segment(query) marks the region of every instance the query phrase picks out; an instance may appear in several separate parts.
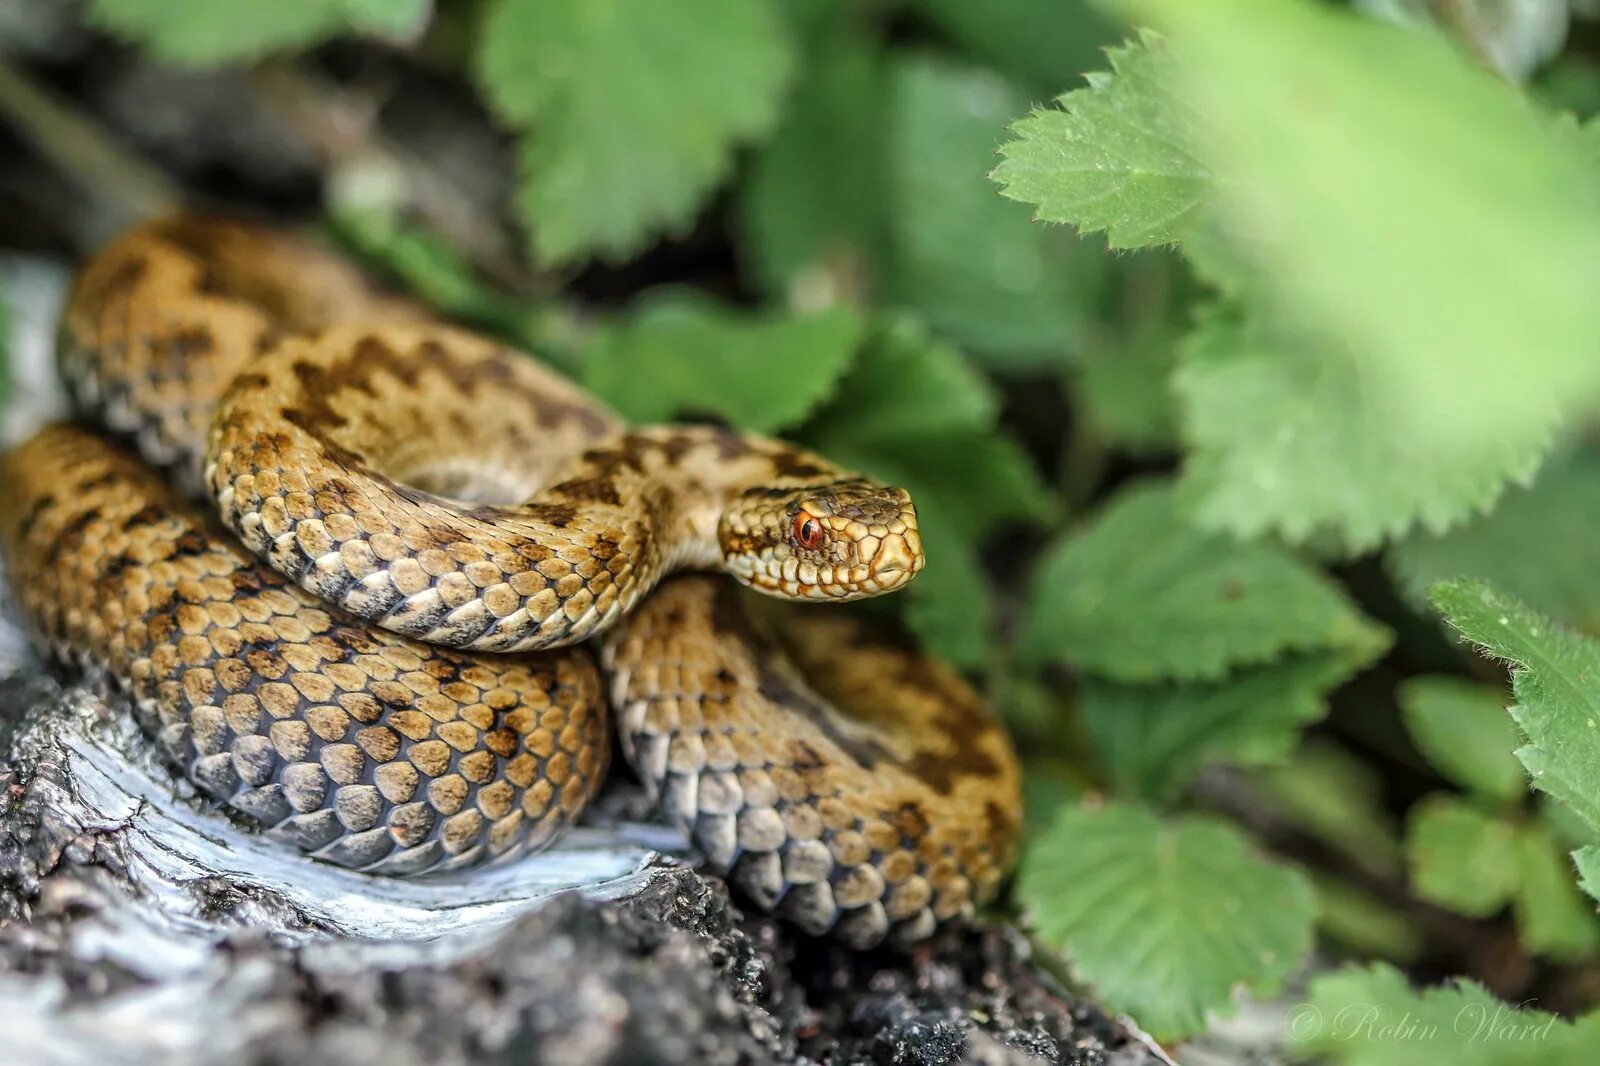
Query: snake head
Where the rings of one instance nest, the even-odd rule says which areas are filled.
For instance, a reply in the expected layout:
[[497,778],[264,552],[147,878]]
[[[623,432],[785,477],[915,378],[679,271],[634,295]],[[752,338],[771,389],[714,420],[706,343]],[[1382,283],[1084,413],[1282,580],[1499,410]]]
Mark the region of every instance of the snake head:
[[914,503],[906,490],[853,476],[821,484],[755,488],[740,494],[724,511],[718,523],[718,537],[726,570],[749,587],[778,597],[801,600],[851,600],[879,595],[901,587],[923,568],[925,562]]

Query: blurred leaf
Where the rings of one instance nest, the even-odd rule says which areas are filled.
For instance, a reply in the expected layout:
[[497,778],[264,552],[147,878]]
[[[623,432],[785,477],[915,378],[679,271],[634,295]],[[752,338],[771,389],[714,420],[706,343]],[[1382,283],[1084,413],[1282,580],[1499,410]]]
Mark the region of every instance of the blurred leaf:
[[740,199],[741,252],[764,288],[775,296],[787,295],[815,269],[831,270],[864,283],[874,281],[886,240],[884,130],[887,122],[883,60],[880,50],[848,20],[831,20],[804,67],[777,131],[753,159]]
[[[1493,501],[1508,480],[1531,475],[1559,427],[1600,392],[1600,362],[1592,354],[1600,330],[1600,189],[1582,149],[1511,90],[1437,38],[1382,25],[1310,0],[1141,0],[1133,6],[1167,26],[1180,77],[1173,90],[1196,112],[1194,150],[1217,177],[1209,213],[1235,263],[1218,275],[1214,253],[1207,274],[1250,302],[1248,322],[1213,318],[1192,351],[1186,389],[1199,515],[1208,524],[1248,535],[1271,529],[1298,539],[1329,526],[1359,550],[1420,523],[1438,531]],[[1518,263],[1513,271],[1482,270],[1484,263]]]
[[1498,803],[1516,803],[1527,793],[1526,775],[1513,754],[1522,741],[1515,724],[1506,712],[1504,697],[1494,689],[1454,677],[1430,676],[1409,678],[1399,686],[1398,699],[1408,730],[1418,748],[1449,781]]
[[1479,577],[1566,623],[1600,632],[1600,536],[1596,536],[1592,516],[1600,513],[1600,454],[1587,450],[1550,461],[1530,488],[1507,491],[1491,512],[1439,537],[1417,532],[1392,546],[1386,560],[1404,591],[1418,604],[1426,604],[1426,588],[1436,581],[1454,577]]
[[1179,332],[1165,323],[1155,323],[1115,350],[1097,350],[1077,366],[1076,393],[1088,416],[1105,436],[1117,445],[1138,451],[1165,448],[1174,442],[1176,418],[1170,384]]
[[1477,580],[1453,580],[1435,584],[1430,593],[1436,607],[1463,636],[1497,658],[1511,661],[1515,705],[1509,710],[1529,742],[1515,753],[1531,773],[1534,785],[1564,803],[1600,830],[1600,685],[1600,646],[1595,640],[1564,631],[1520,602]]
[[1325,694],[1382,651],[1385,644],[1379,637],[1359,653],[1347,649],[1298,655],[1274,664],[1244,669],[1225,680],[1208,684],[1124,685],[1090,679],[1083,684],[1080,711],[1113,780],[1123,789],[1151,799],[1169,799],[1216,761],[1252,764],[1282,761],[1295,747],[1302,727],[1326,715]]
[[1425,945],[1425,938],[1414,920],[1410,916],[1385,905],[1370,895],[1331,877],[1313,875],[1319,911],[1318,928],[1325,937],[1360,955],[1377,957],[1404,963],[1417,959]]
[[403,283],[406,289],[448,316],[487,328],[511,340],[539,359],[571,374],[576,368],[572,351],[554,341],[564,311],[552,302],[542,302],[508,294],[481,281],[461,254],[434,234],[383,210],[335,206],[330,210],[329,224],[338,238]]
[[1418,896],[1470,917],[1488,917],[1503,908],[1519,885],[1519,858],[1515,828],[1510,823],[1483,812],[1453,796],[1439,793],[1427,796],[1412,807],[1407,823],[1406,848],[1413,889]]
[[1079,410],[1098,436],[1114,446],[1136,452],[1170,449],[1177,443],[1177,398],[1171,384],[1179,345],[1189,330],[1197,282],[1180,256],[1173,250],[1155,249],[1119,260],[1115,274],[1116,285],[1107,322],[1072,366],[1071,392]]
[[1586,119],[1600,112],[1600,67],[1589,57],[1573,53],[1569,53],[1558,57],[1536,75],[1529,89],[1534,98],[1553,111],[1572,111],[1579,119]]
[[962,666],[978,666],[988,650],[993,606],[980,551],[984,538],[1009,523],[1041,523],[1054,517],[1058,503],[1019,444],[997,429],[998,407],[990,383],[957,352],[938,342],[911,320],[889,318],[872,330],[854,365],[832,395],[797,437],[834,461],[908,488],[916,502],[929,565],[908,588],[907,620],[932,650]]
[[1148,481],[1123,490],[1088,523],[1047,551],[1034,578],[1023,649],[1034,660],[1057,660],[1121,681],[1220,679],[1231,668],[1265,662],[1286,652],[1371,645],[1376,630],[1326,577],[1289,554],[1266,545],[1246,543],[1196,529],[1184,521],[1170,485]]
[[540,261],[554,264],[596,255],[618,260],[637,252],[662,231],[681,232],[729,168],[733,146],[766,133],[777,120],[781,97],[794,64],[787,29],[770,0],[683,0],[669,5],[647,0],[496,0],[484,21],[478,58],[479,76],[488,98],[502,118],[523,130],[521,211]]
[[917,6],[959,43],[1009,76],[1039,92],[1055,94],[1070,84],[1081,73],[1102,63],[1101,47],[1115,41],[1116,27],[1084,0],[986,0],[982,4],[964,0],[918,0]]
[[963,432],[990,433],[998,421],[999,405],[992,383],[956,350],[934,339],[912,319],[888,317],[875,332],[842,388],[806,426],[811,439],[875,443],[928,438]]
[[717,415],[744,429],[766,434],[796,424],[830,396],[853,360],[864,326],[852,311],[839,306],[813,315],[752,314],[730,310],[691,292],[666,291],[636,303],[627,320],[597,334],[581,365],[582,381],[629,420],[642,423],[665,421],[681,416]]
[[1383,782],[1372,766],[1333,743],[1312,737],[1284,765],[1260,769],[1249,775],[1275,814],[1331,847],[1355,865],[1375,875],[1387,878],[1399,871],[1402,853],[1396,826],[1382,800]]
[[1547,829],[1537,823],[1520,827],[1518,834],[1519,853],[1516,864],[1520,884],[1514,903],[1520,937],[1525,947],[1532,952],[1571,962],[1584,960],[1600,948],[1600,921],[1596,918],[1594,901],[1585,898],[1576,885],[1573,864]]
[[912,307],[933,326],[980,357],[1010,367],[1057,363],[1078,339],[1103,283],[1103,253],[1066,231],[1052,232],[1031,223],[1026,208],[1000,200],[985,175],[1006,122],[1025,107],[1026,97],[991,72],[927,55],[897,54],[890,63],[890,226],[889,297]]
[[428,0],[202,0],[90,0],[89,18],[101,27],[141,44],[166,60],[193,65],[210,65],[253,58],[272,51],[304,48],[345,33],[370,33],[402,38],[421,31],[432,7]]
[[1600,1013],[1569,1023],[1551,1014],[1498,1001],[1477,983],[1460,978],[1444,985],[1413,992],[1401,971],[1382,963],[1364,967],[1352,965],[1311,980],[1308,1004],[1291,1011],[1285,1023],[1289,1051],[1295,1058],[1312,1058],[1341,1066],[1430,1066],[1439,1062],[1457,1066],[1587,1066],[1600,1039]]
[[1030,770],[1023,775],[1023,792],[1026,836],[1030,837],[1047,831],[1059,811],[1082,800],[1085,789],[1078,783],[1057,772]]
[[1110,803],[1101,809],[1067,808],[1024,854],[1016,893],[1042,936],[1065,950],[1078,972],[1112,1008],[1130,1012],[1142,1026],[1164,1041],[1203,1029],[1208,1012],[1226,1016],[1232,1011],[1234,986],[1243,985],[1257,995],[1272,995],[1311,949],[1315,904],[1310,884],[1295,870],[1260,858],[1237,829],[1215,819],[1190,817],[1163,822],[1142,808]]
[[1014,137],[1001,146],[1002,161],[991,173],[1007,197],[1037,206],[1037,217],[1048,222],[1069,223],[1085,233],[1104,230],[1111,248],[1133,248],[1177,242],[1186,235],[1213,181],[1209,171],[1190,150],[1194,121],[1181,97],[1173,93],[1172,62],[1160,37],[1147,34],[1144,40],[1108,50],[1112,71],[1087,75],[1089,86],[1060,96],[1059,107],[1036,110],[1010,127]]
[[994,612],[993,594],[983,570],[981,557],[975,546],[953,532],[952,525],[938,508],[931,511],[919,504],[919,523],[928,564],[909,586],[904,597],[905,621],[929,652],[961,668],[975,669],[983,665],[990,652]]

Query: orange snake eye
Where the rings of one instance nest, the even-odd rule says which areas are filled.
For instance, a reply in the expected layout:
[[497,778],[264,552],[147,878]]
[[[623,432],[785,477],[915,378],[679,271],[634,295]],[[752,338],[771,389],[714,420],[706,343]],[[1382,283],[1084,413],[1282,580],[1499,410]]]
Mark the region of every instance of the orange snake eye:
[[804,512],[800,512],[795,516],[794,525],[794,539],[797,545],[808,550],[815,550],[822,545],[824,538],[824,530],[821,522],[814,517]]

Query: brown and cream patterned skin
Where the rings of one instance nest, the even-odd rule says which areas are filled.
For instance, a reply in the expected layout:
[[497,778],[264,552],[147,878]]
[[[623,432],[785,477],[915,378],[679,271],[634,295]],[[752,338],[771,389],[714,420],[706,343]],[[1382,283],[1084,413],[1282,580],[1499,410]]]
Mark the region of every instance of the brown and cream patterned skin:
[[203,789],[321,858],[388,874],[457,865],[546,843],[577,815],[602,776],[608,745],[598,677],[587,648],[541,651],[604,632],[603,658],[627,756],[663,807],[753,902],[858,944],[914,939],[991,895],[1013,856],[1021,809],[1015,755],[980,698],[953,673],[906,649],[872,639],[848,614],[791,610],[718,577],[661,578],[677,569],[721,570],[773,598],[815,602],[873,596],[903,586],[924,564],[910,497],[779,441],[709,427],[626,427],[594,399],[520,354],[435,320],[305,240],[251,224],[183,216],[144,224],[97,255],[82,271],[63,320],[61,366],[81,409],[186,488],[212,494],[222,520],[203,515],[128,453],[82,429],[51,427],[0,463],[0,537],[22,600],[55,654],[120,682],[160,744]]
[[609,718],[592,658],[580,650],[500,657],[467,655],[414,642],[341,616],[250,557],[217,525],[121,448],[75,426],[49,427],[0,461],[0,539],[15,574],[18,596],[57,656],[103,673],[126,690],[149,733],[201,789],[317,858],[392,875],[461,866],[546,845],[573,822],[602,780],[609,753]]
[[952,671],[903,645],[876,637],[856,618],[839,611],[785,611],[781,626],[766,625],[746,607],[736,586],[710,577],[671,578],[603,639],[603,657],[624,754],[669,819],[689,834],[712,865],[761,908],[778,911],[811,933],[830,932],[857,946],[924,938],[940,920],[967,915],[977,902],[991,897],[1012,858],[1020,826],[1019,773],[1013,749],[978,695]]

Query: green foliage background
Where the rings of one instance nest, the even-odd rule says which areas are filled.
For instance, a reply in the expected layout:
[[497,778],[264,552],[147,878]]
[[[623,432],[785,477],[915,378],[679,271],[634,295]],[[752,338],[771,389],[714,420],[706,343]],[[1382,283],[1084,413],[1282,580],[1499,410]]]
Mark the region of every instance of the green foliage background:
[[[518,147],[517,218],[553,294],[533,304],[486,287],[448,246],[381,203],[334,202],[330,229],[443,308],[524,342],[638,420],[709,416],[794,439],[914,491],[922,513],[931,565],[895,608],[929,647],[982,682],[1028,755],[1031,837],[1005,908],[1061,955],[1065,972],[1166,1040],[1196,1035],[1244,996],[1301,988],[1314,943],[1325,965],[1299,997],[1328,1024],[1284,1027],[1287,1053],[1358,1063],[1573,1061],[1595,1047],[1600,843],[1600,456],[1591,443],[1600,396],[1600,209],[1600,69],[1579,44],[1563,50],[1494,3],[1136,0],[1093,7],[1071,0],[493,0],[434,8],[419,0],[91,0],[91,20],[174,64],[231,64],[350,37],[441,55]],[[653,248],[708,229],[731,250],[737,278],[642,290],[623,306],[587,307],[565,287],[588,263],[637,261]],[[1356,1003],[1439,1022],[1434,1037],[1410,1042],[1341,1034],[1329,1019]],[[1451,1019],[1495,1008],[1540,1038],[1464,1032]],[[1543,997],[1568,1017],[1495,1004],[1488,987],[1516,1002]]]

